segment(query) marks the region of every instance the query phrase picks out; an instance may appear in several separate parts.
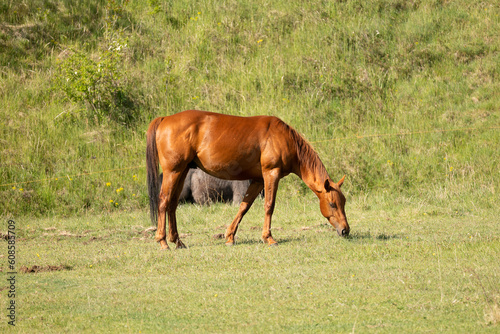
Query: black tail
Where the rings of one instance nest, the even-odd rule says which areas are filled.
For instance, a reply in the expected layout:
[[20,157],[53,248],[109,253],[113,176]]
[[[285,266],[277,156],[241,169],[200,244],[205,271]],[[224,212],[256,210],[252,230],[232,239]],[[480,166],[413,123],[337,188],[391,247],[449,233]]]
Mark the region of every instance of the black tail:
[[157,225],[158,215],[158,206],[160,187],[158,180],[159,176],[159,160],[156,142],[156,131],[163,118],[157,118],[150,123],[147,133],[147,146],[146,151],[147,173],[147,184],[149,197],[150,211],[150,217],[153,225]]

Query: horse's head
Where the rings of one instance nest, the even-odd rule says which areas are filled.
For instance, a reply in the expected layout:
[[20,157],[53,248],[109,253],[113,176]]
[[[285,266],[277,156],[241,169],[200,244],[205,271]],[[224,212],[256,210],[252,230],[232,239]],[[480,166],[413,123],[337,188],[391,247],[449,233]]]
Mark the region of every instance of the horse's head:
[[350,230],[345,213],[344,208],[346,200],[340,189],[345,179],[345,174],[344,177],[337,183],[332,182],[329,178],[325,180],[324,189],[319,195],[320,201],[320,210],[323,215],[337,231],[338,235],[345,237],[349,235]]

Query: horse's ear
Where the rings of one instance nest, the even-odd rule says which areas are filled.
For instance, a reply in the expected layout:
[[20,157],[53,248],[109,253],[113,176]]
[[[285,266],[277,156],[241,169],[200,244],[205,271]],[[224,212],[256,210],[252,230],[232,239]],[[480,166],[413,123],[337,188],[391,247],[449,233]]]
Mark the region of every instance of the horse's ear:
[[331,191],[331,187],[330,182],[327,178],[325,181],[324,187],[326,191],[327,192]]
[[339,180],[338,184],[339,189],[342,185],[345,179],[345,174],[340,181]]

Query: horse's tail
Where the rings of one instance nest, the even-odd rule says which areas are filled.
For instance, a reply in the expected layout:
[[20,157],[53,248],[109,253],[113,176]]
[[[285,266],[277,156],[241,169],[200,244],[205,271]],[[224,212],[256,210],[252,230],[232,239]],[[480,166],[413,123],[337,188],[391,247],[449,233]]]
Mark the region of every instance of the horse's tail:
[[153,120],[150,124],[147,133],[146,161],[147,165],[147,184],[149,197],[150,215],[151,221],[153,225],[157,225],[158,215],[158,207],[160,187],[158,180],[159,176],[159,160],[156,139],[156,135],[157,129],[163,118],[160,117]]

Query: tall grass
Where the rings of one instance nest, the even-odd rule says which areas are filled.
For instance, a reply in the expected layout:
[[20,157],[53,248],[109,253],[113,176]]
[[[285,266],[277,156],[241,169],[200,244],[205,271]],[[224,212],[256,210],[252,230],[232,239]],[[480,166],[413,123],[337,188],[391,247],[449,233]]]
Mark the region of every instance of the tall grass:
[[[180,1],[118,2],[89,2],[35,1],[5,4],[0,7],[1,83],[0,140],[2,145],[0,185],[15,183],[0,188],[1,216],[66,214],[146,207],[143,168],[68,178],[72,175],[144,165],[145,129],[152,118],[194,108],[239,115],[275,114],[296,128],[316,147],[334,180],[347,173],[346,188],[351,196],[359,198],[381,192],[396,200],[410,198],[460,207],[462,202],[493,208],[498,197],[499,136],[497,127],[499,123],[499,42],[495,32],[499,30],[498,6],[489,1],[393,1],[306,2]],[[134,104],[134,120],[125,124],[109,119],[99,124],[82,112],[88,105],[65,101],[63,92],[53,89],[59,62],[72,50],[82,51],[91,59],[97,59],[105,44],[110,15],[115,15],[114,29],[121,31],[128,44],[121,65],[123,91]],[[355,136],[471,127],[477,130],[361,138]],[[295,177],[281,185],[292,192],[303,188]],[[26,184],[20,182],[54,177],[60,179]]]

